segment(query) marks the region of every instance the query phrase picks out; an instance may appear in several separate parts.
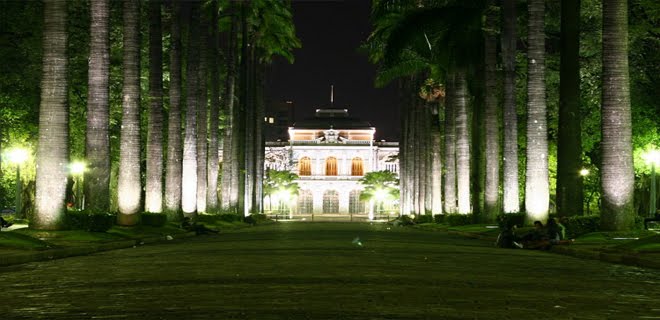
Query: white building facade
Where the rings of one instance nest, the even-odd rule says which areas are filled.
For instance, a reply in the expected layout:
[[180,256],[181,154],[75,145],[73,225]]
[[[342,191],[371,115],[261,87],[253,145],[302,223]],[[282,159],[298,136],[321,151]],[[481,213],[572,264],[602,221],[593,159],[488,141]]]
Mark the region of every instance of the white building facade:
[[[368,123],[348,116],[347,109],[317,109],[315,118],[295,123],[289,130],[289,142],[266,142],[265,169],[290,170],[298,175],[299,194],[293,199],[289,200],[289,209],[291,214],[307,215],[311,214],[326,215],[361,215],[369,213],[369,205],[359,200],[363,187],[358,181],[368,172],[388,170],[398,174],[398,142],[374,142],[375,128]],[[269,203],[277,202],[281,199],[265,199],[266,210]]]

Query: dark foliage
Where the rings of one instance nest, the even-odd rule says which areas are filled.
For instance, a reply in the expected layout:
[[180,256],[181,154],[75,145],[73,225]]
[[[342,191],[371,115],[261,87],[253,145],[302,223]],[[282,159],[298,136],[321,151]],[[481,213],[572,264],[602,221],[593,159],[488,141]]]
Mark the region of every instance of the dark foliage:
[[161,227],[165,225],[167,222],[167,215],[163,213],[156,213],[146,212],[141,215],[141,224],[145,226]]
[[265,222],[271,221],[266,214],[253,214],[252,215],[245,217],[244,222],[253,225],[261,224]]
[[83,230],[93,232],[105,232],[113,226],[117,215],[108,213],[93,213],[86,211],[68,211],[65,215],[65,225],[67,229],[74,230]]
[[572,239],[585,234],[599,231],[600,221],[600,216],[593,215],[589,216],[576,216],[564,218],[560,220],[561,224],[566,228],[566,238]]
[[426,214],[428,215],[419,215],[415,216],[414,221],[416,223],[433,223],[434,221],[434,216],[430,215]]

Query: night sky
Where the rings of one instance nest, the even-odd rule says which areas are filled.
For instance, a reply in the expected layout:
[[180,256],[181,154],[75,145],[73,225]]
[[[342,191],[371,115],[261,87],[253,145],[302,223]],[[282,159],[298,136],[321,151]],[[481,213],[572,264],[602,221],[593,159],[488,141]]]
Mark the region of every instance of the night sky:
[[377,67],[369,63],[365,53],[358,52],[358,47],[368,36],[371,30],[370,15],[370,0],[325,1],[311,0],[294,0],[292,3],[296,32],[302,43],[302,49],[295,49],[295,63],[291,65],[282,59],[277,59],[270,70],[267,88],[267,97],[274,102],[290,100],[295,104],[295,120],[312,117],[315,109],[330,106],[330,84],[334,85],[334,107],[349,109],[350,115],[371,122],[376,128],[376,139],[397,140],[400,131],[396,89],[394,84],[378,89],[373,86]]

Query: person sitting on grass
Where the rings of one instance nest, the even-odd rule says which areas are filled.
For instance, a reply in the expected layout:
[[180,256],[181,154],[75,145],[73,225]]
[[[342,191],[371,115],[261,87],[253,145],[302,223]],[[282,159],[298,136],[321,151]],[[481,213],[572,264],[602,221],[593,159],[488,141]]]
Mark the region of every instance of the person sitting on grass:
[[548,220],[546,224],[546,229],[550,244],[552,245],[561,244],[570,244],[575,240],[571,239],[565,239],[565,227],[561,224],[556,221],[556,219],[551,217]]
[[549,238],[547,233],[541,221],[536,220],[538,221],[534,221],[534,229],[524,235],[521,239],[522,244],[525,249],[547,249],[550,245]]
[[1,217],[0,218],[0,231],[3,228],[8,228],[14,224],[9,222],[8,221]]
[[217,234],[220,232],[217,230],[211,229],[206,227],[202,224],[197,224],[196,222],[192,221],[190,217],[184,217],[181,224],[181,228],[186,230],[189,231],[193,231],[198,235],[214,233],[212,234]]

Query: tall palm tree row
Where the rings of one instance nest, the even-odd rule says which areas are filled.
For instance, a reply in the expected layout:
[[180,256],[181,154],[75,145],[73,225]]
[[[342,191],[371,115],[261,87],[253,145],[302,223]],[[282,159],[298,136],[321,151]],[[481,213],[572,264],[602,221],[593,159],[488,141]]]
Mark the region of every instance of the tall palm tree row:
[[[444,107],[443,205],[444,213],[468,213],[477,203],[470,203],[470,171],[485,170],[485,188],[484,201],[487,219],[493,219],[498,212],[511,213],[520,212],[518,165],[518,148],[525,146],[525,209],[528,220],[545,220],[550,212],[549,137],[545,79],[545,0],[531,0],[527,2],[527,74],[526,143],[519,145],[517,98],[516,90],[517,18],[517,1],[502,0],[500,12],[493,1],[418,1],[411,3],[392,0],[377,0],[373,5],[374,32],[368,37],[365,47],[369,50],[371,60],[380,66],[377,84],[399,78],[408,79],[435,69],[448,90]],[[604,77],[602,130],[603,136],[603,191],[609,193],[608,202],[603,203],[604,225],[614,228],[628,228],[633,176],[630,158],[630,111],[627,84],[628,68],[623,57],[628,51],[623,45],[627,31],[620,26],[626,24],[626,0],[613,0],[604,5],[603,73]],[[581,155],[579,104],[579,1],[565,1],[562,6],[562,87],[558,146],[559,152],[558,207],[564,214],[581,213],[581,181],[577,173]],[[456,70],[465,70],[464,78],[469,83],[476,80],[474,70],[483,67],[486,93],[472,92],[468,94],[483,96],[485,103],[485,167],[469,168],[470,161],[469,142],[471,133],[465,124],[471,108],[463,108],[461,77],[456,77]],[[402,115],[401,162],[401,214],[412,213],[417,185],[406,186],[409,176],[419,177],[418,170],[429,170],[411,154],[418,147],[433,148],[422,144],[410,145],[410,139],[416,132],[408,127],[414,122],[404,120],[415,115],[414,108],[402,105],[402,111],[410,115]],[[482,56],[470,54],[478,45],[466,45],[476,38],[484,39]],[[496,37],[500,34],[502,75],[496,73],[497,55]],[[503,107],[500,112],[496,98],[499,79],[503,79]],[[503,115],[503,148],[501,158],[499,144],[500,130],[498,117]],[[401,90],[416,91],[415,85],[403,85]],[[414,107],[415,102],[404,98],[401,102]],[[482,36],[464,36],[471,30]],[[500,160],[503,166],[501,183],[499,170]],[[614,182],[624,176],[623,184]],[[498,23],[497,11],[502,14]],[[616,98],[623,102],[615,105]],[[478,90],[482,87],[469,85]]]
[[[123,27],[119,31],[123,37],[122,80],[122,105],[119,149],[110,150],[110,63],[110,1],[101,0],[89,2],[91,18],[86,141],[85,147],[88,169],[85,173],[85,191],[87,209],[95,213],[110,212],[111,186],[110,179],[111,151],[119,153],[117,185],[118,224],[130,226],[138,223],[140,211],[166,212],[169,220],[179,219],[181,212],[190,217],[201,211],[244,213],[238,206],[246,207],[246,203],[239,203],[240,174],[250,172],[248,204],[253,212],[261,212],[264,142],[260,119],[264,111],[263,91],[265,66],[272,62],[272,56],[279,55],[293,62],[292,49],[301,46],[296,36],[289,2],[258,0],[246,2],[230,2],[221,8],[218,0],[161,2],[157,0],[148,1],[149,35],[148,73],[149,77],[146,141],[141,142],[140,111],[141,100],[140,75],[140,0],[127,0],[122,3]],[[66,90],[66,53],[63,49],[67,38],[65,23],[67,10],[65,1],[46,1],[47,14],[44,26],[44,69],[42,109],[43,148],[38,151],[39,159],[44,160],[39,169],[48,168],[49,175],[39,171],[38,194],[40,207],[33,223],[36,228],[59,229],[64,203],[55,198],[67,187],[49,180],[50,176],[61,182],[59,174],[68,175],[67,168],[53,168],[55,164],[67,165],[68,153],[65,143],[59,148],[45,147],[60,145],[59,139],[69,140],[58,131],[68,131],[66,96],[58,95]],[[170,13],[170,30],[162,30],[161,14],[163,4]],[[218,193],[220,143],[223,147],[223,189]],[[163,99],[164,70],[168,70],[167,83],[169,99]],[[141,180],[141,155],[146,156],[145,185]],[[228,36],[220,54],[220,27]],[[169,60],[163,62],[163,42],[167,38]],[[167,135],[164,134],[163,110],[167,110]],[[219,124],[221,104],[226,123]],[[181,112],[181,98],[185,99],[185,118]],[[240,101],[235,99],[235,92],[242,92]],[[235,71],[244,65],[240,78]],[[242,34],[236,32],[242,23]],[[219,82],[223,71],[225,82]],[[141,197],[144,187],[145,199]]]

